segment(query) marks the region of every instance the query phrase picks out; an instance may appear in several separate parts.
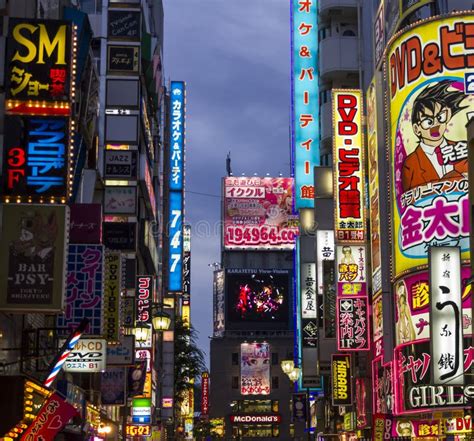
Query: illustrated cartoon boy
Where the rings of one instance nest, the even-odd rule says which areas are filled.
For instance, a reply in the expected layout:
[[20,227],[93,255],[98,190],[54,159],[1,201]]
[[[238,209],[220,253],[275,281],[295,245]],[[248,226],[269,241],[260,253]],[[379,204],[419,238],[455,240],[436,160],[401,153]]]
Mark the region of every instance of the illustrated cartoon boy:
[[432,86],[427,86],[416,98],[413,104],[411,119],[413,130],[419,141],[418,146],[405,160],[402,170],[402,185],[404,191],[439,180],[455,180],[462,179],[467,172],[467,145],[465,141],[454,142],[447,139],[445,135],[448,125],[454,115],[467,107],[459,105],[467,97],[464,93],[454,88],[450,89],[452,81],[444,80]]

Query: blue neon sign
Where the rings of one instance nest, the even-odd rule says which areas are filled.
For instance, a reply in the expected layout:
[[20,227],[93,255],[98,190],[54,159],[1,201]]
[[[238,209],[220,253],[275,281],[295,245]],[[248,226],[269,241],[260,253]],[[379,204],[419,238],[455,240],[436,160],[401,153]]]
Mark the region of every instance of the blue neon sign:
[[291,47],[292,122],[292,158],[295,181],[295,208],[314,208],[314,166],[320,165],[319,130],[319,77],[318,60],[319,52],[318,43],[317,0],[292,0]]
[[170,134],[169,175],[169,187],[171,191],[182,191],[184,183],[184,143],[185,129],[184,125],[185,117],[185,84],[181,81],[171,81],[170,106]]
[[170,191],[169,196],[168,241],[169,239],[168,282],[168,291],[182,291],[182,278],[183,244],[183,193],[180,191]]

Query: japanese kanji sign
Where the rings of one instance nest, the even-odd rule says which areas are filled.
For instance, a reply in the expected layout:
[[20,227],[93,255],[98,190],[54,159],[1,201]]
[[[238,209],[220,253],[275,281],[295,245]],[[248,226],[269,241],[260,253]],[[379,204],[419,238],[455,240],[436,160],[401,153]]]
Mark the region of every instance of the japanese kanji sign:
[[364,170],[364,153],[362,126],[362,105],[361,92],[357,90],[341,90],[333,89],[332,94],[333,118],[333,154],[334,170],[335,222],[336,240],[344,242],[364,242],[366,238],[365,221]]
[[5,120],[5,129],[3,179],[3,194],[5,199],[10,199],[13,203],[18,197],[22,201],[30,200],[38,202],[50,202],[52,198],[64,199],[68,196],[69,152],[69,136],[70,130],[69,119],[65,117],[11,116],[6,115]]
[[351,406],[353,401],[352,392],[353,387],[352,382],[351,354],[332,354],[331,359],[332,396],[332,406]]
[[32,312],[60,312],[63,306],[63,295],[65,287],[65,264],[68,211],[67,207],[55,205],[6,204],[3,206],[2,231],[0,246],[0,309],[4,310]]
[[[71,93],[72,37],[71,24],[64,21],[48,20],[20,19],[10,18],[9,23],[9,28],[5,74],[7,107],[7,112],[38,113],[29,108],[18,108],[18,101],[69,102]],[[43,110],[42,114],[47,114],[49,111]],[[11,105],[7,105],[9,100],[12,100]]]
[[313,263],[300,263],[301,273],[301,282],[300,286],[301,290],[301,312],[302,318],[312,319],[316,319],[318,314],[317,315],[316,271],[316,265]]
[[336,261],[337,269],[337,296],[356,296],[367,295],[367,281],[366,274],[367,270],[366,263],[366,246],[362,244],[360,245],[337,245],[337,257]]
[[317,232],[316,247],[317,267],[318,269],[317,274],[318,294],[324,294],[323,285],[323,261],[334,261],[335,256],[334,230],[319,230],[318,228]]
[[224,245],[226,249],[293,249],[298,231],[297,216],[293,214],[293,178],[231,177],[224,179]]
[[469,258],[469,235],[470,231],[468,191],[468,180],[466,128],[470,113],[474,111],[474,95],[465,88],[465,80],[474,63],[471,53],[474,48],[474,14],[462,13],[447,17],[430,19],[420,22],[392,40],[388,48],[385,66],[388,83],[389,128],[391,161],[392,166],[391,177],[394,254],[394,276],[398,277],[406,271],[427,263],[429,246],[460,246],[462,259]]
[[172,81],[170,89],[170,124],[171,122],[170,133],[169,172],[169,188],[173,191],[182,191],[184,183],[183,173],[184,171],[184,154],[185,132],[185,83],[181,81]]
[[268,343],[241,343],[241,395],[270,395],[270,347]]
[[188,223],[183,226],[183,295],[189,298],[190,294],[191,282],[191,227]]
[[57,317],[57,327],[63,328],[73,329],[78,326],[83,318],[88,318],[90,322],[87,330],[87,334],[102,335],[102,302],[104,266],[103,261],[103,245],[69,245],[68,251],[67,272],[67,286],[65,300],[65,312]]
[[430,276],[430,291],[431,295],[430,306],[431,355],[433,359],[432,368],[433,376],[432,380],[434,384],[464,385],[463,364],[463,321],[460,247],[430,247],[429,254]]
[[[430,342],[428,338],[405,345],[397,347],[394,352],[395,379],[394,383],[395,391],[395,414],[401,414],[426,412],[446,408],[466,407],[474,404],[474,389],[472,384],[461,385],[441,384],[434,385],[430,377],[431,363],[437,363],[430,353]],[[474,362],[474,350],[470,336],[463,341],[463,352],[460,363],[463,368],[463,372],[469,372]]]
[[291,41],[292,85],[292,138],[293,166],[295,178],[295,208],[314,208],[314,166],[319,165],[319,78],[318,61],[319,55],[318,40],[318,0],[291,0],[291,27],[292,37]]
[[338,351],[365,351],[369,350],[369,342],[370,344],[369,332],[368,301],[367,297],[339,297],[337,300],[337,318],[338,326],[337,331]]

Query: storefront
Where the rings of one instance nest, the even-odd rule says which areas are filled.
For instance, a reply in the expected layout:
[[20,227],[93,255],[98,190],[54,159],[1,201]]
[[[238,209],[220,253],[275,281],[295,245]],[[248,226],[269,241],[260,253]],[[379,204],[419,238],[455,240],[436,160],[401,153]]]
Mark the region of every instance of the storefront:
[[251,438],[269,438],[278,437],[280,434],[281,415],[278,413],[279,409],[279,404],[277,400],[239,400],[231,403],[231,407],[233,412],[229,417],[232,430],[232,436],[242,439]]

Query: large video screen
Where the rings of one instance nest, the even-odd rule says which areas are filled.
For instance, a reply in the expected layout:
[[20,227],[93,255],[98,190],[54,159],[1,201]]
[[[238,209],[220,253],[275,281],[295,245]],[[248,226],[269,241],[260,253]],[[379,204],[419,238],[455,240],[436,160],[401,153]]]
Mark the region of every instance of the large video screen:
[[262,327],[268,329],[275,327],[280,329],[287,327],[289,318],[290,288],[291,275],[290,270],[260,269],[226,269],[226,298],[227,320],[233,329],[243,326],[247,328],[249,324],[254,329]]

